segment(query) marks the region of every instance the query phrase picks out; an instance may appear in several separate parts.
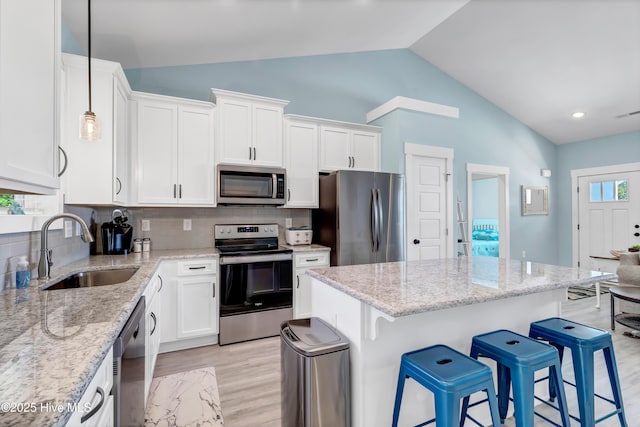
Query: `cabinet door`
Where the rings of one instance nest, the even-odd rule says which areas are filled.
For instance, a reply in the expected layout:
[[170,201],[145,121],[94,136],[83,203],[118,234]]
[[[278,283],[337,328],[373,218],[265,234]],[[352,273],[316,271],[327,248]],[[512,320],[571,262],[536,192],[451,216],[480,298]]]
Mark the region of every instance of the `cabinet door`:
[[114,160],[113,169],[113,201],[118,204],[126,204],[128,200],[129,176],[129,168],[128,161],[129,157],[128,150],[129,145],[128,140],[128,128],[127,124],[128,114],[128,98],[123,88],[119,85],[116,76],[113,80],[114,91],[113,92],[113,148],[114,152],[113,155]]
[[160,344],[176,341],[177,314],[176,313],[177,308],[176,303],[177,296],[175,275],[174,271],[176,263],[164,261],[162,265],[163,271],[159,276],[161,283],[158,297],[160,297],[160,313],[162,314],[159,319],[160,329]]
[[294,291],[294,300],[293,304],[294,310],[294,318],[302,318],[311,316],[311,277],[305,274],[306,269],[296,269],[295,272],[296,277],[294,283],[295,288]]
[[350,166],[350,134],[349,130],[335,127],[321,126],[320,131],[320,162],[319,167],[321,172],[329,172],[337,170],[348,169]]
[[380,167],[380,159],[379,155],[380,151],[380,135],[377,133],[362,131],[353,131],[351,144],[352,164],[352,168],[357,170],[374,171],[379,171]]
[[0,5],[0,153],[0,188],[12,189],[39,193],[52,194],[54,189],[59,187],[57,164],[58,124],[59,117],[56,73],[60,35],[60,2],[48,0],[1,0]]
[[113,200],[113,141],[114,87],[113,73],[97,70],[92,71],[92,109],[101,122],[101,139],[89,142],[81,140],[79,134],[79,117],[88,109],[87,69],[86,65],[80,66],[74,63],[65,63],[65,82],[63,116],[63,124],[61,144],[67,155],[66,171],[62,176],[65,204],[87,204],[110,205]]
[[217,310],[217,304],[215,304],[215,276],[197,276],[199,277],[181,278],[177,280],[177,339],[190,338],[216,334],[217,332],[216,328]]
[[138,100],[137,129],[137,174],[138,203],[162,204],[175,203],[177,199],[177,104],[144,100]]
[[279,167],[283,167],[283,108],[257,104],[253,106],[253,115],[252,119],[253,131],[253,145],[254,149],[253,156],[253,163],[259,165]]
[[318,162],[317,158],[318,148],[318,129],[317,125],[310,123],[287,121],[285,151],[287,178],[287,190],[288,190],[286,207],[318,208]]
[[213,122],[212,109],[193,107],[180,106],[178,111],[179,115],[179,122],[178,157],[179,161],[178,170],[178,203],[185,204],[214,205],[214,157]]
[[251,119],[252,117],[252,104],[245,101],[221,99],[218,105],[219,122],[219,130],[220,140],[218,141],[219,155],[217,161],[222,163],[245,164],[251,164],[253,156],[252,147]]

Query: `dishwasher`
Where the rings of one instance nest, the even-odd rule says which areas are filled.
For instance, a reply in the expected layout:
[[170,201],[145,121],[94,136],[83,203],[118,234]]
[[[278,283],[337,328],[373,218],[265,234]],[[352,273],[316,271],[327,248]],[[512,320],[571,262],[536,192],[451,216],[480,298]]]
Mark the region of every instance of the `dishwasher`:
[[144,391],[146,350],[145,345],[145,297],[142,296],[136,306],[115,342],[113,347],[114,367],[113,395],[114,399],[114,426],[143,426],[145,421]]

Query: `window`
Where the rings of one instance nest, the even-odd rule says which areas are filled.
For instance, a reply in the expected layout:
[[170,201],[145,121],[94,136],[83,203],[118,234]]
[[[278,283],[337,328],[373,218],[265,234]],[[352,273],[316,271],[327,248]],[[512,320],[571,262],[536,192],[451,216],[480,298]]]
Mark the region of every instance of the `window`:
[[625,180],[599,181],[590,183],[590,202],[603,202],[624,201],[628,201],[628,180],[624,179]]

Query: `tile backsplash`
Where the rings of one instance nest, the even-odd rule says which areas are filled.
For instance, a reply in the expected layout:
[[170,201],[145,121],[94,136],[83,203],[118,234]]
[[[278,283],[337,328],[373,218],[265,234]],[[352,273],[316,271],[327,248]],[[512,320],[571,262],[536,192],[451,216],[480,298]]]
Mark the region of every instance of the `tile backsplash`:
[[[218,207],[216,208],[127,208],[125,212],[134,230],[134,237],[149,237],[152,242],[152,250],[167,249],[206,248],[214,246],[213,228],[215,224],[245,224],[278,223],[280,231],[280,240],[284,244],[285,220],[291,217],[293,226],[311,225],[310,209],[286,209],[271,207]],[[15,265],[20,255],[28,255],[33,279],[37,277],[37,266],[40,255],[40,231],[27,233],[0,234],[0,276],[3,280],[0,285],[0,289],[15,287]],[[79,236],[75,236],[75,223],[73,238],[63,238],[63,230],[50,230],[49,235],[49,248],[53,250],[54,269],[85,257],[89,255],[89,245],[83,242]],[[87,207],[65,206],[65,211],[77,214],[89,224],[93,211],[96,223],[110,222],[114,207]],[[191,219],[191,231],[183,231],[184,219]],[[142,219],[150,221],[150,231],[142,231]]]

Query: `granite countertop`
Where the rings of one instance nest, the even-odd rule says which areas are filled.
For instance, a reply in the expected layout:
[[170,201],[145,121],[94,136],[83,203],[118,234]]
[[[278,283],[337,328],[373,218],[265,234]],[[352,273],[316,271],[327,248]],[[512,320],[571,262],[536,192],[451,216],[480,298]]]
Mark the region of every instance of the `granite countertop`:
[[297,252],[315,252],[330,251],[329,247],[317,244],[305,245],[294,245],[284,244],[283,247],[290,249],[292,249],[294,253]]
[[[37,425],[42,426],[63,426],[72,413],[47,411],[47,403],[66,406],[79,400],[106,354],[110,349],[158,266],[160,261],[170,259],[184,259],[218,255],[218,250],[211,249],[153,251],[149,253],[112,256],[92,256],[52,271],[51,280],[33,280],[28,289],[8,289],[0,292],[0,323],[2,328],[0,335],[0,425],[7,426]],[[81,271],[119,268],[140,267],[133,277],[126,282],[114,285],[50,291],[41,290],[53,282]]]
[[392,317],[400,317],[430,311],[537,293],[572,286],[582,286],[601,281],[617,279],[617,275],[581,269],[489,257],[461,257],[450,259],[397,262],[311,269],[307,274],[371,306]]

